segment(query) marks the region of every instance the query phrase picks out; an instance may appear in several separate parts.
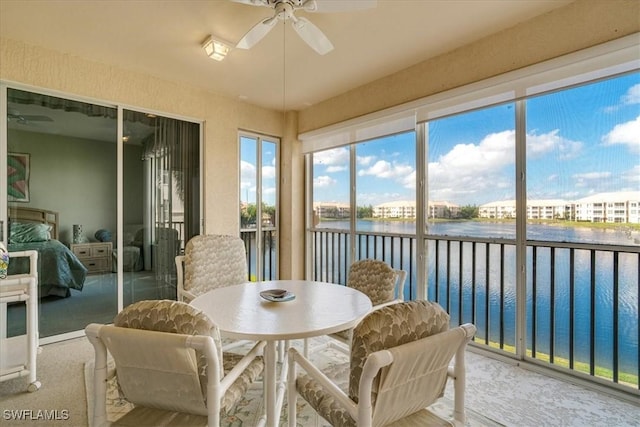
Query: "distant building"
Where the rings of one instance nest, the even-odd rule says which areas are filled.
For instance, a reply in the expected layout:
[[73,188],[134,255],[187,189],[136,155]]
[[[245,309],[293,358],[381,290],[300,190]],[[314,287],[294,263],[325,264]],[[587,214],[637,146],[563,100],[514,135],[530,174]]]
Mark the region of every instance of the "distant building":
[[[573,201],[554,199],[528,200],[526,210],[527,219],[550,220],[565,219],[563,220],[615,223],[640,223],[640,191],[636,192],[617,192],[601,193]],[[392,201],[373,206],[373,218],[408,219],[416,219],[416,201]],[[481,205],[478,209],[479,218],[496,219],[516,219],[516,207],[515,200],[493,202]],[[349,203],[323,202],[314,204],[314,211],[316,218],[347,219],[351,216]],[[428,204],[428,218],[459,218],[461,210],[460,206],[446,201],[433,201]]]
[[[373,218],[379,218],[416,219],[416,201],[394,201],[380,204],[373,207]],[[435,201],[428,204],[428,214],[429,218],[458,218],[460,211],[460,206],[447,202],[439,202]]]
[[[610,192],[608,193],[601,193],[583,198],[575,201],[566,201],[557,199],[547,200],[527,200],[527,219],[541,219],[545,220],[560,219],[579,221],[615,223],[640,223],[640,192]],[[489,203],[479,206],[479,217],[494,219],[516,219],[516,211],[515,200],[509,200]]]
[[612,223],[640,223],[640,191],[632,192],[615,192],[601,193],[586,197],[575,201],[575,216],[577,221],[582,221]]
[[391,202],[386,202],[373,207],[373,218],[399,218],[416,219],[416,205],[415,201],[393,201]]
[[501,201],[493,202],[485,204],[479,206],[479,218],[500,219],[512,219],[516,217],[516,211],[515,200],[510,200],[506,201]]
[[350,216],[350,206],[348,203],[330,202],[318,202],[313,204],[314,214],[317,218],[348,219]]
[[[563,200],[554,199],[548,200],[527,200],[527,219],[538,219],[549,220],[571,218],[567,215],[572,211],[570,203]],[[516,205],[515,200],[504,201],[493,202],[479,206],[479,217],[493,219],[516,219]]]
[[572,210],[567,208],[568,204],[565,200],[551,199],[553,200],[527,200],[527,219],[543,219],[547,220],[568,218],[566,214]]
[[458,218],[460,214],[460,206],[446,201],[433,201],[428,203],[428,218]]

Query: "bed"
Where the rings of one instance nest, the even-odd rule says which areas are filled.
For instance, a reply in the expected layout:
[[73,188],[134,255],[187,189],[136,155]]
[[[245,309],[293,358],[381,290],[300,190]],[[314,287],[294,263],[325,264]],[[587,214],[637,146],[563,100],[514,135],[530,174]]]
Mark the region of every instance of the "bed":
[[[70,289],[82,290],[87,273],[87,269],[70,250],[70,249],[58,240],[58,212],[32,208],[9,208],[9,231],[8,252],[31,250],[38,250],[38,279],[39,297],[51,296],[64,297],[70,297]],[[28,258],[12,258],[9,267],[9,274],[18,274],[28,271]]]

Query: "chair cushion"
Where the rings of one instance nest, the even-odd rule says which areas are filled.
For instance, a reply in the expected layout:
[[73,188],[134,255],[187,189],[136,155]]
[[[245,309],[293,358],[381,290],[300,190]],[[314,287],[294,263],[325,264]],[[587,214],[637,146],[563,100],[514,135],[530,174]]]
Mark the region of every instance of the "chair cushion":
[[391,301],[395,298],[394,292],[396,283],[396,273],[386,262],[372,259],[364,259],[353,263],[350,268],[347,281],[347,286],[358,290],[366,294],[371,300],[374,306]]
[[[219,330],[204,313],[189,304],[170,300],[144,300],[132,304],[124,308],[114,319],[114,326],[189,335],[203,335],[212,337],[218,350],[218,359],[222,360],[221,340]],[[198,356],[198,369],[204,396],[206,397],[206,373],[207,363],[205,355],[201,352],[195,352]],[[223,367],[220,365],[220,374],[223,375]]]
[[[299,374],[296,380],[296,388],[301,397],[309,403],[319,415],[329,422],[332,426],[355,427],[356,423],[340,403],[325,391],[322,385],[317,381],[311,377],[305,374]],[[348,388],[349,370],[349,362],[328,367],[323,371],[338,387],[346,393]]]
[[243,283],[248,280],[248,272],[244,242],[239,237],[226,235],[198,235],[189,240],[185,248],[184,271],[184,289],[195,295],[199,295],[213,288],[233,285]]
[[[246,393],[249,387],[263,372],[264,364],[262,356],[255,358],[227,390],[222,400],[221,407],[224,412],[229,412],[233,405],[239,401]],[[224,374],[226,375],[242,359],[243,355],[234,353],[229,353],[225,352],[223,356]]]
[[[354,402],[358,403],[359,382],[365,362],[370,353],[390,348],[427,337],[448,330],[450,317],[442,307],[435,302],[424,301],[412,301],[390,305],[374,311],[365,317],[353,330],[351,349],[349,390],[348,395]],[[375,378],[373,383],[372,392],[372,403],[375,403],[379,378]]]

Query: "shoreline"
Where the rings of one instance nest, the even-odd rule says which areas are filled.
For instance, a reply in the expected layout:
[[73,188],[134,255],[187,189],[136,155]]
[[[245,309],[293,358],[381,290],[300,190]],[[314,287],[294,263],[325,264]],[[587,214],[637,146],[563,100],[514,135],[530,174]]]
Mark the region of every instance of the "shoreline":
[[[596,230],[627,231],[636,231],[640,232],[640,224],[630,223],[600,223],[581,221],[543,220],[527,220],[527,224],[538,225],[558,226],[594,229]],[[483,218],[461,219],[432,218],[426,221],[429,223],[467,223],[465,222],[496,224],[515,224],[515,219],[488,219]],[[415,222],[416,218],[357,218],[358,221],[381,222],[390,222],[394,223],[403,222]],[[320,218],[320,222],[338,222],[348,220],[344,218]]]

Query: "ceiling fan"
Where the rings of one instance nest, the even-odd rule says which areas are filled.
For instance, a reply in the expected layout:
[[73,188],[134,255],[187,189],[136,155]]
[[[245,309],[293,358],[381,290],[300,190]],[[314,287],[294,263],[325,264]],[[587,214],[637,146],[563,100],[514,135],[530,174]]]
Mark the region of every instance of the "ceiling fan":
[[327,13],[363,10],[376,7],[377,0],[344,0],[338,1],[332,0],[233,0],[232,1],[253,6],[269,7],[275,10],[274,15],[259,22],[247,32],[237,44],[236,48],[250,49],[270,32],[278,21],[284,21],[289,20],[296,33],[313,49],[322,56],[334,49],[332,43],[320,29],[306,18],[294,16],[297,10],[314,13]]
[[54,120],[48,116],[40,115],[23,115],[17,110],[13,109],[9,109],[7,113],[7,117],[9,121],[14,121],[20,124],[28,124],[29,122],[42,121],[51,122]]

